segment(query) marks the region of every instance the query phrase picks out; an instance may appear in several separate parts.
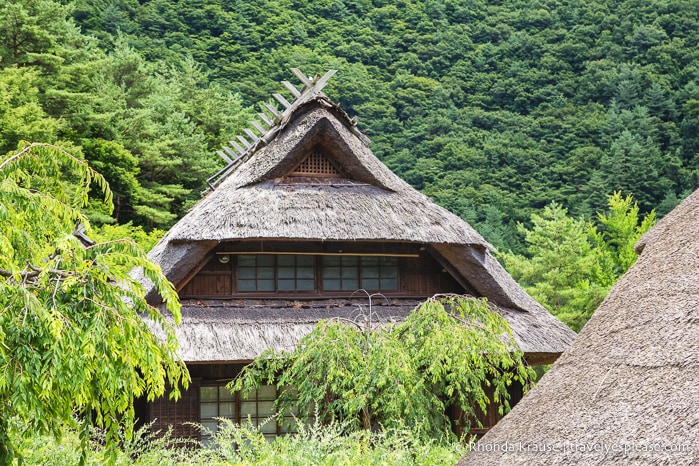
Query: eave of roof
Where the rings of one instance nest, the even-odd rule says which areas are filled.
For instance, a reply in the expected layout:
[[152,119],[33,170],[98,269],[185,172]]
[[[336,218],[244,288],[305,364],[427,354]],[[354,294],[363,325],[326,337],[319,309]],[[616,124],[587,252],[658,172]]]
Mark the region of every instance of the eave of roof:
[[[333,319],[373,326],[402,321],[415,308],[420,304],[421,300],[406,298],[374,299],[370,308],[367,300],[327,299],[304,302],[296,300],[187,300],[182,303],[182,324],[175,329],[180,345],[179,355],[186,363],[250,361],[269,348],[278,351],[292,351],[300,339],[309,333],[320,320]],[[530,326],[531,317],[524,312],[496,306],[496,311],[510,322],[516,340],[527,356],[530,364],[551,364],[558,356],[567,342],[550,339],[539,341],[545,334],[526,335],[522,341],[522,330]],[[162,333],[159,328],[150,323],[157,335]],[[542,330],[547,327],[542,321]]]

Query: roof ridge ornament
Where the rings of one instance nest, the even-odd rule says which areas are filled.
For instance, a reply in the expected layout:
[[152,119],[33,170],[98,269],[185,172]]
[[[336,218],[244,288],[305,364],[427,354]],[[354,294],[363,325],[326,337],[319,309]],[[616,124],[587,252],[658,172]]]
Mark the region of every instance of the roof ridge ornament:
[[313,77],[308,77],[299,68],[290,68],[291,72],[301,81],[302,86],[300,90],[288,81],[281,81],[281,83],[294,97],[291,103],[279,93],[273,93],[272,97],[284,107],[281,111],[274,105],[267,103],[263,104],[272,117],[262,112],[257,114],[263,122],[252,121],[251,125],[257,133],[248,127],[243,130],[245,134],[252,142],[241,135],[236,136],[241,145],[235,141],[229,141],[229,146],[223,145],[222,150],[215,151],[227,164],[224,168],[205,181],[208,186],[204,193],[215,189],[242,160],[247,155],[257,150],[261,145],[265,145],[272,141],[290,115],[299,107],[319,95],[330,79],[338,71],[333,69],[329,70],[323,75],[317,74]]

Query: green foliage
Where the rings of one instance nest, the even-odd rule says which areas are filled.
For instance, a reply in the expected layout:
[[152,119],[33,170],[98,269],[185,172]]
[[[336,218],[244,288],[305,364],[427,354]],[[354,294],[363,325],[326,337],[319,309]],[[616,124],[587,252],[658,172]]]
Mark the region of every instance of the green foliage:
[[572,329],[579,331],[606,295],[613,284],[635,261],[637,257],[633,249],[640,236],[654,224],[656,218],[653,211],[640,220],[638,206],[630,196],[624,197],[618,192],[608,197],[609,211],[598,215],[598,225],[580,218],[571,218],[560,204],[551,203],[539,214],[532,214],[533,228],[529,229],[520,224],[519,229],[525,237],[529,257],[509,252],[500,253],[500,257],[511,274],[532,296]]
[[[101,139],[83,139],[81,143],[83,153],[87,162],[108,180],[113,194],[113,199],[115,208],[113,213],[114,219],[118,220],[125,217],[137,201],[140,188],[137,178],[139,171],[137,159],[120,144],[115,142]],[[90,217],[94,220],[96,216],[94,212]]]
[[500,256],[509,272],[533,297],[561,320],[575,330],[579,330],[596,308],[607,293],[609,286],[593,280],[597,257],[593,252],[587,231],[592,226],[583,219],[575,219],[567,216],[567,210],[557,203],[553,203],[544,208],[541,215],[533,214],[531,220],[534,227],[530,230],[520,224],[519,230],[524,234],[528,252],[531,258],[503,251]]
[[400,324],[371,325],[371,309],[364,324],[340,319],[323,321],[308,336],[304,337],[294,352],[277,354],[269,350],[244,369],[240,376],[229,385],[230,390],[252,390],[264,382],[293,388],[282,393],[277,403],[281,413],[296,405],[301,419],[308,420],[317,412],[323,422],[338,421],[350,430],[391,429],[409,425],[417,435],[427,438],[448,438],[452,427],[445,413],[447,407],[454,405],[473,415],[476,406],[484,410],[489,401],[485,387],[493,387],[495,403],[501,403],[504,410],[509,410],[507,388],[513,381],[527,386],[533,374],[523,361],[523,354],[513,343],[512,333],[506,321],[493,311],[486,301],[469,297],[449,296],[430,299],[418,307]]
[[599,227],[591,229],[589,233],[598,257],[597,261],[601,269],[601,274],[598,281],[606,285],[610,286],[635,262],[638,257],[634,250],[634,246],[644,233],[650,229],[655,223],[655,215],[653,210],[641,220],[639,216],[639,207],[631,196],[622,197],[621,192],[616,192],[609,197],[609,213],[598,213],[598,219]]
[[86,449],[82,451],[80,432],[64,427],[59,438],[53,436],[39,435],[15,439],[24,465],[74,466],[80,462],[82,454],[85,458],[85,465],[102,465],[111,463],[117,466],[129,466],[134,465],[147,466],[156,465],[165,466],[186,464],[191,465],[207,465],[224,464],[220,459],[220,455],[216,455],[212,452],[199,449],[196,441],[172,438],[172,431],[163,433],[150,431],[148,426],[144,426],[133,433],[129,439],[124,431],[120,432],[119,442],[116,450],[105,447],[105,439],[104,432],[98,429],[92,429],[89,443]]
[[[166,229],[198,199],[204,180],[222,166],[213,152],[252,119],[252,108],[280,89],[279,80],[290,79],[288,67],[296,65],[311,75],[332,67],[340,71],[325,89],[351,113],[360,115],[360,127],[372,138],[372,150],[404,179],[482,230],[487,239],[499,248],[524,253],[525,245],[517,226],[554,199],[576,216],[592,217],[607,206],[607,196],[618,190],[635,195],[642,215],[655,208],[660,216],[676,201],[699,186],[699,52],[699,10],[690,2],[657,1],[640,4],[634,0],[542,3],[519,0],[507,2],[441,2],[406,0],[399,5],[368,1],[301,2],[277,0],[223,2],[219,0],[145,1],[78,0],[74,2],[11,0],[0,5],[0,81],[21,82],[23,93],[6,84],[8,98],[0,102],[0,152],[13,149],[21,138],[49,142],[99,140],[117,143],[137,160],[137,189],[122,192],[123,173],[104,173],[115,189],[115,221]],[[123,154],[114,153],[114,165],[125,168]],[[92,211],[99,223],[110,219],[104,212]],[[89,160],[95,153],[92,147],[84,153]]]
[[[107,203],[111,202],[111,193],[104,179],[83,162],[58,147],[35,143],[0,158],[0,404],[3,414],[0,420],[0,463],[5,464],[15,456],[9,435],[10,421],[15,419],[20,438],[42,433],[60,434],[62,424],[81,425],[81,444],[86,449],[91,425],[104,429],[106,446],[115,452],[121,425],[130,437],[134,419],[133,400],[141,396],[152,399],[163,394],[167,385],[173,387],[171,396],[178,396],[179,385],[188,383],[187,370],[176,355],[177,344],[172,326],[159,311],[146,303],[143,287],[125,272],[139,266],[153,282],[177,323],[180,317],[176,292],[160,271],[131,240],[117,240],[85,246],[71,233],[77,224],[88,224],[80,209],[86,205],[92,185],[98,187]],[[142,318],[142,314],[164,331],[165,338],[160,342]]]
[[65,55],[66,49],[81,39],[78,29],[67,17],[70,13],[70,7],[51,0],[25,1],[21,0],[7,0],[0,3],[0,63],[25,65],[30,64],[38,64],[44,66],[54,66],[60,63]]
[[5,153],[17,147],[18,143],[24,139],[49,142],[54,139],[61,125],[57,120],[51,118],[44,112],[39,99],[39,91],[35,84],[38,78],[36,71],[25,68],[7,67],[0,70],[0,153]]
[[301,465],[391,465],[414,466],[421,465],[450,465],[466,454],[466,449],[456,441],[451,442],[426,439],[405,425],[397,425],[392,428],[377,432],[362,430],[349,432],[347,426],[336,422],[322,423],[316,418],[312,424],[299,424],[298,433],[277,438],[272,442],[267,441],[257,427],[233,424],[230,420],[225,420],[206,448],[228,464]]
[[97,242],[107,242],[127,238],[133,240],[143,251],[150,251],[155,245],[164,235],[166,231],[155,229],[147,232],[140,226],[135,226],[130,223],[119,225],[113,225],[107,224],[93,229],[89,234],[90,238]]
[[[272,442],[266,441],[256,426],[239,426],[224,419],[218,431],[207,445],[201,446],[196,442],[173,438],[171,431],[158,434],[151,433],[145,428],[137,430],[130,440],[123,437],[115,460],[116,465],[156,466],[197,465],[375,465],[425,466],[452,465],[466,453],[466,448],[457,442],[440,442],[420,439],[412,430],[405,427],[383,432],[358,431],[347,435],[343,426],[336,423],[323,424],[317,421],[309,425],[300,425],[298,434],[279,437]],[[18,443],[23,457],[23,465],[39,465],[74,466],[80,459],[80,442],[76,431],[65,430],[59,440],[53,437],[39,436],[21,439]],[[87,452],[86,464],[103,465],[109,458],[109,451],[100,443],[103,439],[99,432],[94,432],[92,441]]]

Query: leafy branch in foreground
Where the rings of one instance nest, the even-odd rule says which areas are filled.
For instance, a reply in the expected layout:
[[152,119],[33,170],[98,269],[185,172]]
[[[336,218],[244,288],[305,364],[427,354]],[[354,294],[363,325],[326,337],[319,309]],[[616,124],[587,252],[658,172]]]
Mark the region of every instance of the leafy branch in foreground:
[[457,405],[466,413],[464,423],[473,418],[478,407],[485,409],[490,400],[486,387],[491,387],[494,401],[509,411],[507,387],[515,381],[527,387],[534,376],[532,369],[526,366],[522,351],[516,347],[509,325],[482,299],[451,295],[431,298],[417,308],[401,323],[392,323],[369,328],[330,319],[320,322],[310,334],[303,338],[292,353],[265,352],[242,371],[239,377],[229,384],[229,389],[247,392],[264,383],[272,383],[291,389],[283,391],[276,405],[282,413],[296,405],[301,420],[308,421],[317,412],[323,421],[339,421],[353,430],[408,426],[426,437],[439,438],[451,436],[451,425],[446,413],[448,406]]
[[[59,435],[63,424],[76,425],[75,413],[82,423],[81,436],[83,448],[87,448],[91,426],[104,429],[106,446],[116,452],[120,428],[124,428],[128,438],[133,427],[135,398],[142,396],[152,399],[163,394],[167,385],[173,387],[172,396],[178,396],[178,387],[189,383],[186,368],[176,355],[177,344],[173,329],[158,310],[147,304],[142,286],[125,272],[131,268],[142,267],[147,277],[153,281],[176,322],[180,320],[179,302],[172,286],[138,246],[126,240],[84,245],[72,232],[78,223],[88,223],[79,209],[85,205],[92,185],[97,184],[108,205],[112,194],[103,178],[80,160],[58,147],[46,144],[31,144],[0,158],[0,407],[0,464],[9,464],[15,455],[8,431],[11,425],[20,426],[20,437],[48,432]],[[143,320],[141,314],[145,314],[164,329],[165,339],[158,340]]]

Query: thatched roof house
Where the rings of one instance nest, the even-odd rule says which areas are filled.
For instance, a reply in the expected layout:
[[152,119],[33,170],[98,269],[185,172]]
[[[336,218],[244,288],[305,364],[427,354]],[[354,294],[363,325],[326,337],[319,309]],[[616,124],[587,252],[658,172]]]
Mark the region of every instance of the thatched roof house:
[[699,223],[699,190],[690,196],[640,239],[635,248],[640,258],[618,282],[581,332],[571,348],[564,353],[540,382],[500,423],[481,439],[476,450],[461,460],[460,465],[597,465],[602,464],[699,465]]
[[[401,180],[372,154],[365,136],[356,129],[356,121],[319,91],[328,75],[311,80],[297,73],[305,86],[300,92],[287,85],[297,97],[290,103],[278,98],[286,107],[259,136],[248,130],[252,143],[241,138],[244,146],[212,185],[212,190],[165,235],[149,254],[178,289],[183,303],[183,323],[177,330],[183,360],[190,365],[190,373],[202,379],[225,380],[240,363],[249,362],[267,348],[291,349],[319,320],[332,317],[360,318],[365,300],[353,293],[360,288],[386,296],[373,307],[373,318],[386,321],[403,319],[420,301],[436,293],[455,292],[487,297],[512,326],[516,339],[532,364],[550,363],[569,346],[575,335],[521,289],[489,252],[490,246],[469,224],[436,204]],[[228,375],[224,369],[211,371],[212,365],[230,365]],[[145,279],[153,303],[157,297]]]

